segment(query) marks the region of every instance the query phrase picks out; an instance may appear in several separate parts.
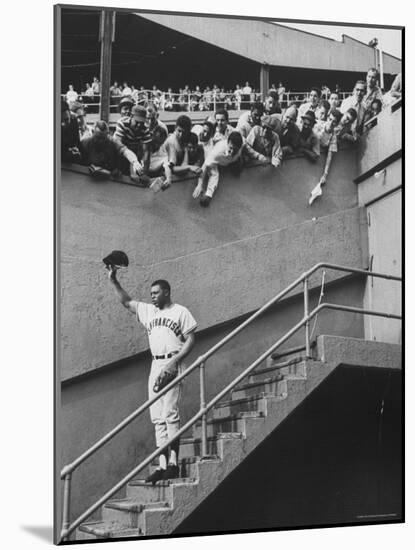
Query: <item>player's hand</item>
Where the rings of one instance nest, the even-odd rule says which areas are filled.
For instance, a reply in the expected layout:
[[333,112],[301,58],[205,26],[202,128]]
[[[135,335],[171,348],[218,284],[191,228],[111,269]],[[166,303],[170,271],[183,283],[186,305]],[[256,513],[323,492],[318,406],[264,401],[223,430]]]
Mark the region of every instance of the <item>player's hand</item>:
[[177,359],[173,359],[164,367],[162,372],[165,372],[172,375],[176,375],[178,371],[178,363]]
[[193,192],[193,198],[197,199],[201,194],[202,192],[202,185],[198,184],[195,188]]
[[259,155],[258,160],[259,162],[264,163],[264,164],[269,162],[269,160],[266,156],[262,155]]
[[140,162],[136,161],[135,160],[132,164],[132,168],[135,173],[136,174],[140,176],[143,175],[144,171],[143,167]]
[[117,272],[117,268],[116,267],[112,265],[108,265],[107,267],[108,271],[108,277],[110,281],[114,282],[117,280],[116,276]]
[[201,167],[197,166],[190,166],[190,171],[197,175],[201,173],[202,170]]

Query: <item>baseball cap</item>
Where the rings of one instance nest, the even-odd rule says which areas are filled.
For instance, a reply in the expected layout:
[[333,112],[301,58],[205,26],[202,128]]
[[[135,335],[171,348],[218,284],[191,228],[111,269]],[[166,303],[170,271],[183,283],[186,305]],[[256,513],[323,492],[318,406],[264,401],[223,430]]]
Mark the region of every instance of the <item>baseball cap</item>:
[[263,115],[261,118],[261,123],[263,127],[267,127],[271,129],[272,131],[276,132],[278,127],[278,120],[275,116],[267,115]]
[[133,106],[135,103],[131,96],[124,96],[119,103],[119,107],[123,106],[124,105],[129,105]]
[[133,107],[131,112],[131,116],[139,122],[146,122],[146,109],[143,107],[138,105]]
[[316,121],[315,114],[313,111],[308,110],[301,118],[303,119],[307,119],[313,124],[315,124]]

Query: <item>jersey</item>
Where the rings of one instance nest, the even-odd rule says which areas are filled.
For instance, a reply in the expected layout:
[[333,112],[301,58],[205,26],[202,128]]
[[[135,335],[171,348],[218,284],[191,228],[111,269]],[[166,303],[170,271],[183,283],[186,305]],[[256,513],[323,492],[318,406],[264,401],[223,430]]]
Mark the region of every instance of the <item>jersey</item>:
[[137,321],[144,325],[147,331],[151,352],[153,356],[158,355],[163,355],[180,350],[184,343],[186,335],[196,329],[197,324],[194,318],[188,309],[178,304],[174,303],[167,307],[160,309],[151,304],[140,302],[136,302]]

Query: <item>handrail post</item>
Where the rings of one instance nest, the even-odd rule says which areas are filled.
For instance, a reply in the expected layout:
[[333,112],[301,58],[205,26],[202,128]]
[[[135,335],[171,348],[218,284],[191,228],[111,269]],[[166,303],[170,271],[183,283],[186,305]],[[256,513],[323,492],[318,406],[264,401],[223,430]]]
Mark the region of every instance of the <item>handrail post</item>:
[[67,540],[69,525],[70,527],[70,503],[71,487],[71,483],[72,473],[65,474],[64,483],[63,508],[62,516],[63,520],[62,521],[61,540]]
[[305,324],[305,336],[306,356],[308,359],[311,355],[310,354],[310,345],[309,326],[309,322],[308,318],[309,314],[309,298],[308,279],[306,276],[303,283],[304,297],[304,316],[307,320]]
[[[203,410],[206,406],[205,381],[205,364],[206,363],[202,362],[199,367],[200,379],[200,409]],[[201,420],[202,424],[202,457],[207,456],[208,452],[207,443],[207,415],[204,413]]]

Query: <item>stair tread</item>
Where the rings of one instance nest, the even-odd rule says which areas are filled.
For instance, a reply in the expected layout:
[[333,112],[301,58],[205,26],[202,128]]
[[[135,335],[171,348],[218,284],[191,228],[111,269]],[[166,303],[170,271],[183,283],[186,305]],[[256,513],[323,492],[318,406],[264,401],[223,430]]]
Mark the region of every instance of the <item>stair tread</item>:
[[276,359],[279,358],[296,353],[300,353],[301,351],[305,351],[305,346],[295,346],[297,347],[288,348],[285,350],[278,351],[273,353],[271,356],[272,359]]
[[234,392],[246,389],[253,387],[264,385],[265,384],[281,381],[285,378],[283,376],[279,374],[279,375],[271,377],[261,380],[253,382],[249,382],[238,386],[232,390]]
[[[226,422],[230,422],[240,420],[247,418],[264,418],[265,414],[261,411],[242,411],[237,413],[236,413],[225,416],[221,418],[211,418],[207,420],[207,424],[216,424]],[[195,425],[200,428],[201,425],[201,421],[198,421]]]
[[[215,441],[219,439],[225,439],[236,438],[238,439],[243,438],[243,434],[240,432],[219,432],[212,436],[208,436],[207,439],[209,441]],[[190,437],[188,438],[182,438],[181,441],[182,444],[191,444],[198,443],[202,442],[200,437],[192,438],[194,437]]]
[[144,509],[152,509],[165,508],[169,506],[168,501],[163,501],[144,503],[135,498],[129,498],[125,499],[122,499],[110,501],[105,504],[104,507],[119,510],[133,512],[140,512]]
[[164,480],[158,481],[156,485],[151,485],[153,484],[147,482],[143,479],[134,479],[129,482],[129,486],[142,486],[151,488],[158,487],[156,488],[163,487],[168,487],[174,485],[190,484],[194,484],[197,480],[194,478],[174,478],[176,479]]
[[94,535],[98,537],[109,537],[111,536],[116,537],[117,535],[122,533],[123,537],[129,537],[127,536],[135,537],[140,535],[138,528],[133,528],[125,527],[115,522],[107,522],[99,521],[97,522],[90,522],[81,524],[78,528],[81,532],[83,532]]
[[262,369],[255,370],[249,375],[252,376],[263,374],[277,370],[291,366],[302,362],[306,360],[305,356],[300,356],[284,362],[278,363],[276,363],[271,366],[262,368]]
[[[220,460],[220,459],[219,455],[207,455],[203,457],[203,460],[201,456],[198,456],[194,455],[196,456],[191,456],[187,457],[179,458],[179,462],[182,463],[184,462],[188,464],[192,464],[201,461],[212,460]],[[152,466],[158,466],[158,458],[155,458],[151,463]]]
[[236,399],[232,399],[225,401],[220,402],[215,405],[215,408],[219,408],[234,405],[251,402],[252,401],[258,401],[265,398],[265,399],[274,398],[279,398],[275,392],[261,392],[252,396],[248,396]]

